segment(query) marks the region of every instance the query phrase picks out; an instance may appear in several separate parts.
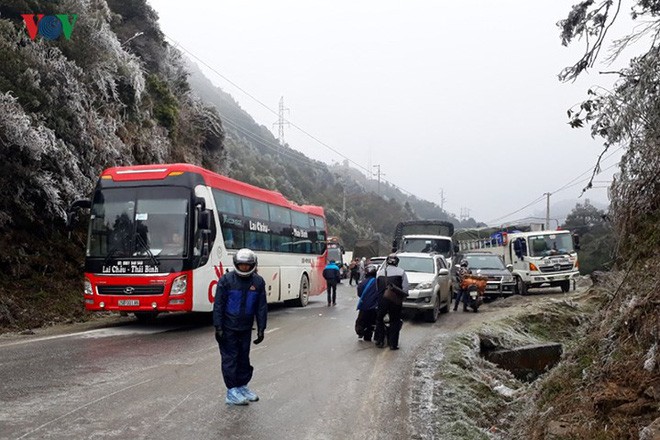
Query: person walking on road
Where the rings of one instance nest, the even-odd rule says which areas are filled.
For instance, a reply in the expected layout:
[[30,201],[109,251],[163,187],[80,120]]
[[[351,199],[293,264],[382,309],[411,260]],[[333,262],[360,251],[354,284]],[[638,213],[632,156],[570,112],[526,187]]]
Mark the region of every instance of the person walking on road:
[[252,328],[255,318],[257,323],[257,338],[253,341],[256,345],[263,341],[267,320],[267,303],[264,279],[256,273],[257,265],[257,256],[252,250],[246,248],[238,250],[233,258],[234,270],[223,275],[217,285],[213,311],[213,320],[215,328],[215,337],[220,349],[223,379],[227,388],[226,403],[232,405],[244,405],[259,400],[258,396],[247,387],[253,375],[253,368],[250,364],[250,351]]
[[[399,336],[402,324],[401,316],[403,299],[408,295],[409,284],[406,273],[403,269],[398,267],[399,259],[395,254],[390,254],[387,258],[385,263],[377,273],[377,285],[379,293],[379,303],[377,312],[375,333],[374,338],[376,346],[380,348],[384,347],[385,336],[387,336],[388,345],[392,351],[398,349]],[[385,314],[389,316],[389,327],[386,334],[386,329],[384,321]]]
[[355,281],[356,285],[359,283],[359,267],[358,263],[360,259],[356,258],[351,261],[351,262],[349,266],[349,285],[352,285],[352,282]]
[[336,297],[337,285],[340,281],[340,274],[339,267],[336,265],[334,260],[331,260],[329,264],[324,268],[323,272],[323,276],[326,281],[327,285],[327,294],[328,306],[336,305]]
[[371,341],[374,330],[378,305],[378,291],[376,283],[377,266],[373,265],[368,265],[365,270],[365,278],[357,287],[357,294],[359,298],[357,306],[358,314],[355,324],[355,330],[358,337],[362,338],[366,341]]

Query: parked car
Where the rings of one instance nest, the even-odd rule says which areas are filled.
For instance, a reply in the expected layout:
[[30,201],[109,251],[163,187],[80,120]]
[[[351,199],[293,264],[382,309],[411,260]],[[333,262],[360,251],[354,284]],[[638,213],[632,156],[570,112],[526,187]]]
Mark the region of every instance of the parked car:
[[[504,264],[502,258],[498,255],[487,252],[464,252],[456,255],[456,262],[457,264],[464,259],[468,261],[468,268],[476,275],[484,276],[488,278],[485,294],[486,297],[506,296],[514,293],[516,284],[515,279],[510,270]],[[452,279],[455,278],[457,265],[451,267]],[[459,289],[457,283],[455,283],[455,289]]]
[[373,257],[368,260],[368,264],[377,265],[375,266],[380,267],[387,257],[385,256],[376,256],[378,257]]
[[441,313],[446,313],[451,305],[451,283],[450,272],[445,259],[442,255],[436,254],[403,252],[398,254],[399,260],[398,266],[405,270],[409,283],[409,296],[403,300],[403,308],[415,311],[423,314],[427,322],[435,322]]

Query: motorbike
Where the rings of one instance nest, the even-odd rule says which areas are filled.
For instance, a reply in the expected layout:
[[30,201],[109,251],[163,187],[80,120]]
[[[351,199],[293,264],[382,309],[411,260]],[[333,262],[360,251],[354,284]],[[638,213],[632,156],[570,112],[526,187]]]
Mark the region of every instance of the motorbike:
[[462,280],[461,287],[465,293],[462,299],[464,306],[471,309],[476,313],[483,302],[484,294],[487,283],[487,278],[485,277],[473,275],[468,275]]

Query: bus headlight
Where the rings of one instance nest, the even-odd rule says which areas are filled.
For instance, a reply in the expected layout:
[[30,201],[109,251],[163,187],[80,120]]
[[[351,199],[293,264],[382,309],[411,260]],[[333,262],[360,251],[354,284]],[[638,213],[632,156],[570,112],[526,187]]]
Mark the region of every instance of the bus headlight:
[[93,295],[93,292],[92,285],[89,279],[85,278],[84,283],[84,295]]
[[173,295],[181,295],[186,293],[187,287],[187,275],[182,275],[174,279],[171,289],[170,294]]

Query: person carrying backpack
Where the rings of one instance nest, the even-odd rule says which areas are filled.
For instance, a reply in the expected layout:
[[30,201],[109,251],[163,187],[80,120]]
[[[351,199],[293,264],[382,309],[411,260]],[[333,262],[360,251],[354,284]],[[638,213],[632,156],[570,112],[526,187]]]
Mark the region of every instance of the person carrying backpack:
[[327,292],[328,306],[336,305],[336,293],[337,285],[340,281],[340,274],[339,267],[336,265],[334,260],[331,260],[329,264],[324,268],[323,272],[323,276],[326,281],[327,285]]

